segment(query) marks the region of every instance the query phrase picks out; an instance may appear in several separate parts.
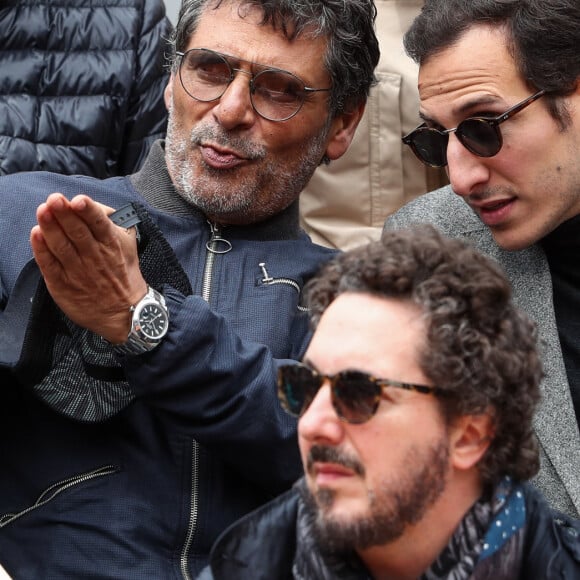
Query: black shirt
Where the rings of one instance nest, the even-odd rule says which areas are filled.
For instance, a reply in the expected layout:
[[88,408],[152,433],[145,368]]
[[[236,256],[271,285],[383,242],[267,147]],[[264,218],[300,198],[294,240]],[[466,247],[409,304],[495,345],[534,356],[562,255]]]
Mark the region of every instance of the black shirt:
[[577,420],[580,426],[580,215],[565,222],[542,240],[541,244],[546,254],[548,261],[552,278],[555,315],[561,346]]

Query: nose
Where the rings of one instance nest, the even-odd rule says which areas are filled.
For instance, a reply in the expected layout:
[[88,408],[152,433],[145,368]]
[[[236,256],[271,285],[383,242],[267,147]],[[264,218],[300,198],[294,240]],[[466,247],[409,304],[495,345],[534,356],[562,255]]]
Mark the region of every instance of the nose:
[[447,148],[447,171],[450,183],[454,191],[461,196],[467,196],[480,189],[489,182],[490,172],[487,165],[488,159],[477,156],[466,149],[457,138],[455,134],[450,134]]
[[306,440],[311,443],[323,441],[330,444],[338,444],[344,435],[344,426],[338,417],[332,404],[330,386],[327,381],[319,390],[309,407],[299,420],[298,427],[299,437]]
[[252,75],[249,72],[241,70],[236,70],[234,78],[218,101],[216,105],[213,109],[213,114],[217,121],[224,129],[229,130],[242,126],[247,127],[251,126],[255,121],[257,116],[251,103],[249,82]]

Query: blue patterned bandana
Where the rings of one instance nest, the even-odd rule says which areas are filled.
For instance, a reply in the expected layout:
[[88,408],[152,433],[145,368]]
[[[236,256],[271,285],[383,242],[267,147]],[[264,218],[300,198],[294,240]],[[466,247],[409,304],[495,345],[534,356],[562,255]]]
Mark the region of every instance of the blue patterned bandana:
[[526,518],[525,500],[522,487],[513,483],[510,477],[505,477],[497,485],[489,502],[477,501],[460,523],[447,546],[428,570],[421,576],[421,580],[482,580],[486,579],[501,580],[509,580],[519,577],[524,542]]

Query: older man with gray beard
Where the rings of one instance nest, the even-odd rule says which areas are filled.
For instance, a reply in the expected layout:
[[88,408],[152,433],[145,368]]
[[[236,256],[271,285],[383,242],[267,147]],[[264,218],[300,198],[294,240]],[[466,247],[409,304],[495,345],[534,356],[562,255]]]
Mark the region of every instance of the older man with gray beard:
[[301,304],[301,286],[333,252],[313,244],[299,227],[298,196],[318,164],[344,154],[363,112],[378,56],[373,0],[328,1],[185,0],[173,39],[171,78],[164,94],[170,118],[166,142],[156,142],[139,174],[102,181],[42,173],[23,174],[0,179],[0,228],[5,250],[0,262],[0,342],[2,474],[0,478],[0,562],[16,578],[191,578],[205,565],[212,542],[229,523],[291,485],[301,472],[296,442],[296,422],[279,409],[273,384],[280,361],[300,360],[309,342],[308,320]]

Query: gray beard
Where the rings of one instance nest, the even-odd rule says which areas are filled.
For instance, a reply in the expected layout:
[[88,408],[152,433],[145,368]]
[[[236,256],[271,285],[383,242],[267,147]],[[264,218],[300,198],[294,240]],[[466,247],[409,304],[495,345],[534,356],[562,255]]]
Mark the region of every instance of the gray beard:
[[[308,182],[322,158],[330,124],[305,144],[301,155],[293,162],[284,164],[263,162],[267,157],[267,149],[208,125],[196,125],[187,137],[170,112],[166,141],[166,155],[177,192],[188,202],[195,206],[212,219],[221,223],[251,223],[260,221],[278,213],[295,201]],[[228,170],[216,170],[205,165],[197,167],[190,154],[201,143],[209,140],[240,152],[248,159],[262,162],[256,175],[237,179],[234,189],[220,184],[220,178],[227,174]],[[270,192],[265,202],[256,200],[265,199],[259,195],[267,188]]]

